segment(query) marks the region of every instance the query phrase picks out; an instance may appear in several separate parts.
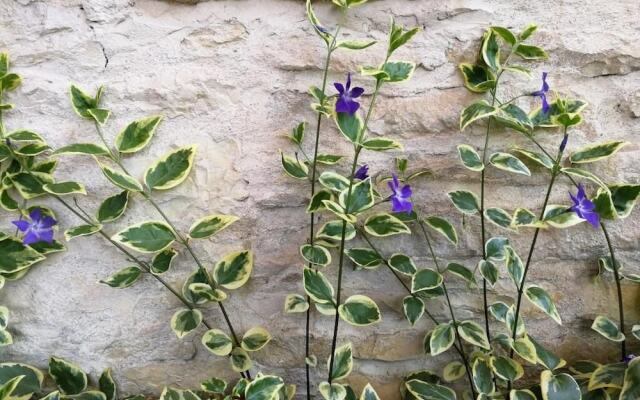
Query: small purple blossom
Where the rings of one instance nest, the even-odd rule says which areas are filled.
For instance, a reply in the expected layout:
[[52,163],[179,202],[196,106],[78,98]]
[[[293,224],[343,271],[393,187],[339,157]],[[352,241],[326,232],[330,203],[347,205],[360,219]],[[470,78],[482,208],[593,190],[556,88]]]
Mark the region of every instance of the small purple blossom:
[[542,111],[546,114],[550,111],[550,106],[547,100],[546,94],[547,94],[550,88],[546,80],[548,73],[543,71],[542,76],[542,85],[541,89],[532,93],[532,96],[540,97],[542,104]]
[[346,85],[344,87],[341,83],[335,82],[334,85],[339,94],[335,110],[339,113],[346,113],[353,115],[359,109],[360,105],[355,99],[359,97],[364,93],[364,89],[360,87],[355,87],[351,90],[351,74],[349,73],[347,77]]
[[560,153],[562,153],[565,151],[568,141],[569,135],[567,134],[565,134],[561,143],[559,147]]
[[569,193],[571,199],[574,203],[570,210],[575,212],[579,217],[585,220],[589,223],[594,227],[597,228],[599,224],[600,220],[599,214],[595,210],[595,204],[590,200],[586,196],[584,188],[582,184],[580,184],[576,196],[573,196],[573,194]]
[[628,364],[634,359],[637,357],[633,354],[627,354],[629,355],[625,355],[624,360],[625,363]]
[[413,209],[413,205],[411,201],[412,190],[409,185],[405,185],[400,188],[400,183],[396,174],[392,174],[392,181],[388,182],[388,185],[392,192],[392,194],[390,197],[392,205],[392,212],[400,212],[411,213]]
[[25,245],[28,245],[43,241],[49,243],[53,243],[53,234],[54,236],[53,228],[58,222],[50,216],[43,215],[41,208],[35,208],[30,213],[29,217],[30,221],[24,220],[11,221],[24,235],[22,240]]
[[322,26],[318,24],[317,24],[315,25],[314,25],[317,30],[325,34],[329,34],[329,31],[325,28]]
[[358,168],[354,175],[354,178],[360,180],[364,180],[368,178],[369,177],[368,172],[369,172],[369,168],[367,164],[364,164]]

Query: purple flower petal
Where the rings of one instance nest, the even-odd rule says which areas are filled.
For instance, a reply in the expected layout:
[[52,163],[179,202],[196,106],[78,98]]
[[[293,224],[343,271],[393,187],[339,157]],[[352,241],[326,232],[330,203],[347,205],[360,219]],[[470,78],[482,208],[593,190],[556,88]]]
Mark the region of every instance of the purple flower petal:
[[21,232],[25,232],[29,229],[30,225],[30,224],[28,221],[24,220],[17,220],[12,222]]
[[30,213],[30,219],[33,221],[38,221],[41,219],[42,215],[42,210],[39,208],[34,208]]
[[351,73],[348,73],[347,77],[346,86],[346,91],[349,91],[351,86]]
[[354,177],[355,179],[364,180],[369,177],[368,172],[369,172],[369,168],[367,164],[363,164],[365,165],[360,166],[358,170],[355,172]]
[[49,243],[50,245],[53,241],[54,234],[53,230],[44,230],[40,232],[39,238],[40,240],[38,241],[43,241]]
[[550,110],[550,106],[545,95],[544,94],[540,96],[542,100],[542,107],[543,113],[547,114]]
[[350,103],[341,97],[336,101],[336,109],[335,107],[336,112],[341,113],[350,113],[351,109],[350,107]]
[[38,235],[34,232],[33,231],[29,231],[23,238],[23,244],[28,245],[36,243],[40,241],[40,239]]
[[57,224],[57,221],[53,218],[49,216],[45,216],[42,220],[41,224],[39,225],[43,228],[50,228]]
[[364,89],[360,87],[354,87],[350,92],[350,96],[351,98],[355,98],[359,97],[364,93]]
[[334,86],[339,93],[342,94],[345,92],[344,86],[340,83],[336,82],[334,82]]

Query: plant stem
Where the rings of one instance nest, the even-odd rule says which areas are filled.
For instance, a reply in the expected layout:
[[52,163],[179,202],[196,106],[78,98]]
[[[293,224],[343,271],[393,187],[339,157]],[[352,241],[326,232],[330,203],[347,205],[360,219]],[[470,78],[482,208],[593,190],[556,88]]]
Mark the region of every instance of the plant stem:
[[[186,249],[197,265],[199,273],[206,277],[207,283],[214,292],[217,289],[217,285],[211,276],[195,253],[188,241],[183,236],[173,223],[151,196],[149,192],[144,191],[140,193],[145,199],[161,216],[170,227],[175,234],[177,239]],[[130,175],[128,171],[122,162],[119,153],[111,149],[104,137],[99,125],[96,121],[95,125],[97,132],[101,140],[110,153],[110,157],[126,174]],[[240,346],[240,342],[226,310],[222,302],[216,302],[222,313],[233,340],[235,346]],[[245,371],[243,374],[250,380],[252,379],[250,371]]]
[[[329,366],[328,382],[332,384],[332,375],[334,364],[334,358],[337,340],[340,316],[339,317],[338,309],[340,302],[344,256],[347,220],[343,220],[340,245],[339,249],[338,280],[336,295],[336,312],[335,316]],[[347,208],[351,197],[354,180],[354,175],[356,170],[358,158],[362,148],[360,145],[355,145],[355,153],[349,177],[349,185],[345,202]],[[367,130],[369,120],[372,114],[379,90],[382,85],[381,81],[377,79],[376,84],[365,120],[359,137],[362,137]],[[383,65],[390,58],[388,53]],[[350,210],[346,209],[344,213],[348,214]]]
[[[456,333],[456,335],[460,349],[459,353],[463,360],[474,399],[476,396],[475,390],[473,383],[471,369],[467,358],[464,352],[464,347],[460,335]],[[442,274],[442,272],[430,239],[427,231],[424,226],[424,222],[418,217],[418,221],[432,258],[437,269],[438,273]],[[446,300],[454,326],[457,328],[458,325],[447,288],[445,281],[443,278],[442,285]]]
[[[513,341],[515,341],[517,337],[517,329],[524,287],[531,263],[533,255],[539,234],[541,228],[537,227],[535,230],[525,265],[522,279],[519,285],[517,285],[518,294],[515,312],[512,336]],[[560,163],[563,155],[563,149],[559,149],[556,156],[554,165],[551,174],[551,178],[546,193],[539,219],[541,221],[543,220],[553,187],[557,177],[561,169]],[[513,358],[515,349],[511,348],[510,353],[510,357]],[[566,135],[566,126],[563,133]]]
[[[322,118],[323,114],[318,111],[316,127],[313,158],[311,168],[311,186],[310,195],[311,199],[314,197],[316,188],[317,159],[319,152],[319,147]],[[310,306],[306,312],[305,337],[305,366],[307,399],[311,400],[311,390],[310,365],[306,362],[307,358],[311,356],[310,349],[310,330],[311,308]],[[323,73],[321,91],[324,95],[326,89],[329,69],[331,58],[340,28],[338,25],[332,43],[328,46]],[[315,236],[315,212],[310,212],[309,244],[313,247]],[[311,298],[307,295],[307,303],[311,305]],[[313,268],[313,264],[309,262],[308,267]]]
[[620,343],[621,349],[621,361],[624,361],[627,354],[626,351],[626,338],[625,329],[624,313],[622,292],[620,280],[621,280],[619,273],[614,250],[607,230],[603,222],[601,220],[600,225],[603,233],[609,250],[612,264],[612,268],[614,273],[614,278],[616,282],[617,297],[618,305],[618,309],[620,324],[620,331],[625,337]]

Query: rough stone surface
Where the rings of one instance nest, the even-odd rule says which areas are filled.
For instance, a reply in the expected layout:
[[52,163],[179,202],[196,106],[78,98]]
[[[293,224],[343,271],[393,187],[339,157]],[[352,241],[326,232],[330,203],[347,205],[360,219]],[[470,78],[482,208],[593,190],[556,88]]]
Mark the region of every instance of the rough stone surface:
[[[182,230],[207,212],[240,214],[243,220],[213,240],[196,243],[196,250],[209,265],[227,251],[250,247],[256,253],[254,277],[246,287],[233,293],[227,304],[234,322],[241,331],[258,324],[269,328],[276,338],[267,350],[256,354],[257,369],[282,374],[295,383],[303,383],[304,317],[282,315],[284,295],[301,291],[298,247],[307,233],[306,186],[292,182],[281,173],[277,149],[290,149],[290,144],[280,136],[300,120],[314,121],[306,88],[318,85],[325,51],[305,20],[303,2],[286,0],[177,2],[142,0],[3,0],[0,9],[0,49],[10,51],[15,69],[24,77],[24,85],[10,99],[18,108],[6,116],[7,128],[28,127],[43,134],[55,148],[76,141],[96,140],[92,125],[74,116],[66,95],[70,82],[92,89],[106,84],[105,103],[114,113],[105,132],[110,139],[131,119],[159,113],[166,116],[150,148],[124,162],[139,175],[154,158],[179,145],[198,143],[197,166],[186,184],[157,198]],[[640,181],[638,135],[640,128],[640,11],[636,0],[590,1],[385,0],[373,1],[342,19],[349,37],[384,39],[390,14],[403,24],[419,24],[426,29],[397,56],[419,63],[411,84],[384,89],[370,123],[373,134],[393,136],[404,142],[412,166],[429,168],[434,174],[416,186],[417,207],[429,213],[446,215],[457,224],[462,240],[457,249],[438,241],[436,250],[444,260],[455,260],[473,266],[480,252],[478,218],[462,218],[450,206],[445,192],[460,187],[477,190],[477,177],[459,166],[454,146],[462,141],[480,146],[483,138],[480,126],[462,134],[456,129],[460,109],[475,98],[462,87],[456,64],[474,58],[482,31],[491,24],[520,28],[533,20],[542,26],[534,40],[549,49],[549,61],[535,66],[535,76],[547,69],[554,89],[589,101],[584,124],[572,132],[571,147],[609,138],[633,142],[614,158],[593,168],[611,181]],[[20,360],[44,367],[49,355],[72,359],[94,374],[111,365],[124,393],[158,393],[165,384],[189,387],[212,375],[234,376],[226,371],[227,361],[208,354],[195,334],[179,342],[167,322],[181,304],[155,281],[149,278],[126,290],[113,290],[95,282],[128,263],[120,254],[97,236],[70,242],[68,251],[37,267],[19,282],[10,283],[0,294],[0,302],[10,307],[16,344],[1,353],[2,360]],[[565,323],[559,327],[527,304],[523,313],[531,330],[570,361],[597,355],[601,361],[614,360],[617,348],[588,329],[595,314],[617,315],[612,279],[595,280],[596,258],[606,252],[601,233],[583,225],[568,231],[542,232],[530,278],[551,291]],[[357,362],[352,381],[358,387],[371,380],[385,399],[398,398],[399,377],[413,369],[442,367],[454,353],[433,359],[422,355],[422,337],[433,324],[425,318],[412,329],[403,319],[400,305],[405,294],[388,270],[358,271],[346,268],[345,294],[368,294],[380,304],[384,318],[381,324],[359,330],[342,324],[340,341],[355,342]],[[547,177],[539,170],[531,179],[490,171],[487,204],[512,209],[516,205],[539,209]],[[63,158],[58,174],[87,182],[91,193],[82,203],[92,210],[112,189],[88,158]],[[639,212],[609,228],[623,264],[632,269],[638,261]],[[331,79],[342,80],[346,72],[384,57],[382,45],[358,53],[338,52],[331,67]],[[454,280],[451,284],[454,307],[460,319],[480,317],[481,296]],[[431,265],[419,237],[406,237],[379,243],[386,253],[403,250],[415,255],[420,265]],[[313,318],[313,351],[324,361],[330,341],[330,318]],[[129,213],[108,232],[135,221],[159,216],[138,198]],[[631,284],[623,283],[629,323],[638,322],[638,290]],[[325,130],[322,148],[348,154],[349,149],[332,128]],[[194,265],[184,254],[167,280],[178,287]],[[538,88],[539,82],[518,77],[505,80],[513,93]],[[366,154],[372,170],[392,168],[391,154]],[[491,293],[492,300],[513,297],[513,285],[504,278]],[[508,132],[496,134],[490,146],[498,150],[522,139]],[[326,25],[343,18],[326,4],[316,6]],[[518,250],[524,255],[531,239],[530,230],[512,236]],[[436,318],[447,318],[445,304],[437,300],[428,306]],[[553,194],[553,202],[562,202],[569,188],[564,181]],[[561,136],[555,133],[541,135],[541,140],[553,149]],[[217,325],[223,325],[218,309],[210,308],[205,315]],[[62,228],[79,222],[60,210]],[[357,77],[358,82],[370,90],[371,83]],[[632,339],[631,350],[640,351]]]

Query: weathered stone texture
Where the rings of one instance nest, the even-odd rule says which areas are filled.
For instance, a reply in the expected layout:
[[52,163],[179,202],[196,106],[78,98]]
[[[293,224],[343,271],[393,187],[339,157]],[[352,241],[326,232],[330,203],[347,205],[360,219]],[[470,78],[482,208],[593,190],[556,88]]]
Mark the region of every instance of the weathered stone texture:
[[[196,244],[208,264],[227,251],[251,247],[256,253],[255,275],[249,285],[233,293],[227,306],[241,331],[257,324],[270,328],[275,342],[255,357],[260,370],[283,374],[293,382],[303,382],[303,317],[282,315],[284,295],[300,291],[300,261],[297,251],[309,223],[304,208],[307,188],[281,174],[277,150],[290,148],[281,135],[301,120],[314,121],[306,89],[318,83],[324,56],[323,46],[306,23],[303,2],[282,0],[183,2],[148,0],[3,0],[0,9],[0,49],[10,51],[15,69],[24,77],[24,84],[11,100],[18,108],[7,116],[7,128],[28,127],[45,135],[53,146],[94,139],[92,125],[75,117],[69,105],[67,91],[71,82],[92,90],[104,83],[106,105],[114,111],[106,133],[111,138],[130,120],[155,113],[166,116],[150,148],[125,162],[139,175],[154,158],[181,144],[199,144],[198,164],[188,182],[158,198],[182,229],[207,212],[235,213],[244,219],[214,240]],[[554,90],[589,101],[584,123],[571,134],[571,147],[606,139],[623,139],[632,142],[612,160],[593,168],[613,180],[640,181],[638,135],[640,124],[640,11],[636,0],[604,1],[385,0],[353,10],[343,22],[347,36],[384,40],[390,14],[404,24],[418,24],[426,28],[397,56],[419,63],[411,84],[384,88],[370,126],[374,135],[392,135],[405,143],[412,166],[429,168],[433,175],[416,186],[417,205],[428,212],[446,215],[457,223],[462,240],[457,250],[439,241],[436,249],[444,260],[457,260],[472,267],[480,251],[478,218],[461,218],[448,203],[446,191],[461,187],[477,190],[477,177],[464,170],[457,161],[455,145],[464,141],[480,147],[483,137],[480,127],[461,133],[457,129],[460,109],[475,98],[462,87],[456,64],[474,58],[482,31],[492,23],[517,28],[534,21],[542,25],[535,39],[549,50],[550,60],[535,67],[535,76],[547,69]],[[180,304],[151,278],[120,292],[95,283],[128,262],[96,236],[70,243],[70,252],[56,256],[1,292],[0,301],[12,309],[11,328],[17,343],[2,354],[2,359],[16,359],[44,366],[49,354],[69,358],[95,374],[111,365],[126,394],[141,391],[157,394],[164,384],[192,387],[205,377],[226,374],[227,361],[206,353],[195,334],[180,343],[167,322]],[[601,234],[585,225],[567,231],[542,233],[530,278],[551,290],[565,322],[561,328],[527,305],[524,312],[529,327],[570,361],[598,354],[603,361],[614,358],[614,347],[587,328],[595,314],[616,315],[612,280],[594,281],[596,258],[606,251]],[[370,379],[385,399],[397,398],[398,378],[409,371],[425,367],[439,369],[453,354],[433,359],[421,355],[422,337],[433,325],[425,319],[411,329],[400,314],[403,290],[386,270],[358,271],[346,268],[345,294],[364,293],[379,301],[384,317],[382,324],[362,329],[341,325],[341,341],[355,341],[357,361],[353,382],[358,386]],[[488,204],[513,209],[516,205],[539,209],[547,177],[540,170],[529,179],[491,170],[489,177]],[[59,174],[88,182],[91,193],[83,203],[91,209],[112,190],[88,158],[62,159]],[[638,263],[639,213],[610,228],[623,263],[631,269]],[[342,80],[346,72],[381,59],[384,51],[381,44],[361,52],[337,52],[331,67],[331,79]],[[482,298],[459,282],[452,282],[453,301],[460,318],[478,317]],[[421,266],[431,264],[418,237],[379,242],[384,252],[403,250],[415,255]],[[324,359],[330,342],[330,319],[317,317],[313,320],[314,352]],[[110,230],[157,215],[138,199],[125,218]],[[627,283],[623,284],[630,323],[638,322],[638,290]],[[332,129],[326,129],[323,149],[348,154],[349,148]],[[538,88],[538,79],[507,78],[510,94]],[[178,286],[193,266],[184,254],[168,279]],[[392,168],[392,154],[365,154],[373,170]],[[523,140],[514,133],[495,133],[491,146],[497,150]],[[316,7],[327,25],[344,18],[326,3]],[[513,285],[504,278],[491,294],[493,300],[514,295]],[[530,231],[512,237],[521,254],[529,247]],[[555,148],[561,136],[553,132],[539,135],[542,142]],[[445,304],[434,302],[428,306],[434,315],[446,319]],[[563,182],[553,194],[553,202],[562,202],[569,187]],[[70,227],[78,221],[61,212],[61,226]],[[222,324],[218,310],[210,308],[209,318]],[[358,83],[370,90],[371,83],[357,76]]]

